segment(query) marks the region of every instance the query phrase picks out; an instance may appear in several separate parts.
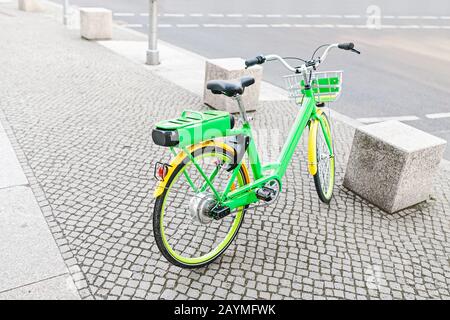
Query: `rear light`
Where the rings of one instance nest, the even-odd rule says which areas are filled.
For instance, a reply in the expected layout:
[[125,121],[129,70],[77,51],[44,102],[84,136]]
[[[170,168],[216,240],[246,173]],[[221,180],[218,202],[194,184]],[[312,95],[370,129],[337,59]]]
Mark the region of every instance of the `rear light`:
[[167,173],[167,171],[166,167],[162,167],[162,166],[158,168],[158,173],[157,171],[158,177],[160,177],[163,181]]
[[156,162],[154,172],[154,176],[157,180],[164,181],[164,180],[168,173],[170,165],[166,164],[167,163]]

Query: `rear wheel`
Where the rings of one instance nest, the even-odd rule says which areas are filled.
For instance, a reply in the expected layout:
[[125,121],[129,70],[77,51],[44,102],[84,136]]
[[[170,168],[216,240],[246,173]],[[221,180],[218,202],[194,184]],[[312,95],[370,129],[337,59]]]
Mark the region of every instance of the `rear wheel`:
[[[241,207],[236,209],[229,215],[221,219],[216,220],[207,215],[216,202],[216,198],[210,188],[206,187],[205,180],[187,155],[176,167],[170,176],[166,177],[167,181],[166,188],[161,195],[156,198],[153,217],[153,227],[155,239],[159,249],[166,259],[173,264],[185,268],[202,267],[214,261],[227,249],[234,239],[242,223],[247,207]],[[232,149],[214,145],[199,148],[192,152],[193,157],[208,177],[214,176],[213,185],[219,193],[224,191],[232,173],[224,169],[233,159]],[[247,170],[243,163],[232,185],[231,189],[247,184],[249,180]]]
[[[316,140],[316,151],[317,171],[314,176],[313,174],[316,191],[321,201],[325,203],[329,203],[332,197],[335,178],[335,161],[334,156],[331,155],[322,129],[320,123],[317,127]],[[321,116],[325,125],[325,130],[330,138],[331,143],[331,131],[327,116],[323,113],[319,116]]]

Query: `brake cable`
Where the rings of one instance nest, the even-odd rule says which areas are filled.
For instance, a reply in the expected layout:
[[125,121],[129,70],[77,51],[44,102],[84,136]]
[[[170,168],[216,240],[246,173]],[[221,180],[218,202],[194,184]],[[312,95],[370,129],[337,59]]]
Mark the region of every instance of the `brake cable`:
[[324,47],[329,46],[331,45],[329,44],[326,44],[322,45],[315,49],[315,50],[311,58],[312,59],[314,59],[315,55],[317,52],[319,50]]
[[282,57],[282,59],[287,60],[298,60],[306,63],[307,61],[301,58],[295,57]]

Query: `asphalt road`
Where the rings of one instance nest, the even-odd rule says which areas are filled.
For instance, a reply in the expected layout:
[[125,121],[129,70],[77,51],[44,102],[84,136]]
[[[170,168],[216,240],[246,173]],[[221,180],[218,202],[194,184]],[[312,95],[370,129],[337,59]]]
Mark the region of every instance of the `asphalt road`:
[[[360,56],[342,51],[334,51],[321,70],[344,69],[344,95],[334,106],[337,111],[367,123],[379,121],[392,117],[450,141],[450,4],[449,0],[418,1],[357,0],[345,1],[308,1],[298,0],[266,1],[250,0],[244,1],[230,0],[221,2],[204,0],[160,0],[159,30],[161,39],[210,58],[231,57],[252,57],[260,53],[275,53],[285,56],[298,56],[307,59],[317,46],[326,43],[353,41],[362,52]],[[102,6],[113,10],[115,20],[139,31],[146,32],[147,24],[148,0],[121,1],[117,0],[71,0],[72,4],[83,6]],[[265,80],[282,87],[281,76],[287,73],[278,65],[265,64]],[[445,158],[450,159],[450,147],[447,147]]]

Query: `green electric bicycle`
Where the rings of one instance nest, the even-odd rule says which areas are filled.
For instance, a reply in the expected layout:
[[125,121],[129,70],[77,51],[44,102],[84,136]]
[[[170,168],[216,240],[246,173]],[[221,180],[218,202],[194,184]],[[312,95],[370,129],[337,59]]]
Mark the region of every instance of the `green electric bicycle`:
[[[288,94],[301,106],[277,162],[262,164],[252,136],[252,130],[241,97],[246,87],[250,86],[256,81],[251,77],[244,77],[236,81],[213,80],[207,83],[207,88],[215,94],[222,94],[235,99],[240,111],[240,127],[235,126],[235,118],[227,112],[212,110],[202,112],[185,110],[179,118],[158,122],[152,133],[153,140],[157,145],[168,147],[174,156],[170,163],[157,162],[155,166],[155,176],[159,181],[154,194],[155,202],[153,217],[153,230],[158,248],[167,260],[173,264],[185,268],[202,267],[214,261],[227,249],[237,235],[247,209],[254,203],[269,204],[275,202],[282,189],[282,179],[284,175],[305,128],[309,126],[308,151],[308,171],[313,176],[316,189],[321,202],[329,203],[332,197],[335,178],[335,161],[330,123],[321,108],[325,103],[335,101],[342,91],[342,71],[326,72],[316,72],[317,68],[326,58],[331,49],[338,48],[359,53],[351,42],[320,46],[315,52],[326,47],[321,57],[312,56],[309,60],[291,57],[283,58],[277,55],[258,56],[245,62],[246,68],[276,59],[293,73],[284,77]],[[286,63],[288,59],[302,60],[302,64],[294,67]],[[246,162],[250,164],[253,182],[250,177]]]

